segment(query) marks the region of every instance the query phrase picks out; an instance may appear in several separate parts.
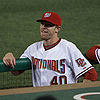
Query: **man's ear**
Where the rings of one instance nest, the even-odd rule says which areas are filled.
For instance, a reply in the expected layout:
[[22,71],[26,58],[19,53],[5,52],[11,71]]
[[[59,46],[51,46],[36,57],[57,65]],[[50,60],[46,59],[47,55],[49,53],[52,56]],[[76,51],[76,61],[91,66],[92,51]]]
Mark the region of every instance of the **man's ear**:
[[58,33],[60,31],[61,27],[60,26],[56,26],[56,28],[55,32]]

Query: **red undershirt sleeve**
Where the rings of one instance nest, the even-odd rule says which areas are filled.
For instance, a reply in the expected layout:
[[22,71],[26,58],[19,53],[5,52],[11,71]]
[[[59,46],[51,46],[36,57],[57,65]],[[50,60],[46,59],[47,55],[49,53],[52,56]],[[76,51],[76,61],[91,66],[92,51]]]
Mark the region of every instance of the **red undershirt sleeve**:
[[86,52],[87,59],[88,58],[90,60],[97,61],[96,54],[95,56],[95,51],[98,47],[100,50],[100,46],[96,46],[96,45],[92,47]]
[[97,73],[93,67],[92,69],[88,71],[88,72],[84,74],[84,79],[91,80],[92,81],[96,81],[97,77]]

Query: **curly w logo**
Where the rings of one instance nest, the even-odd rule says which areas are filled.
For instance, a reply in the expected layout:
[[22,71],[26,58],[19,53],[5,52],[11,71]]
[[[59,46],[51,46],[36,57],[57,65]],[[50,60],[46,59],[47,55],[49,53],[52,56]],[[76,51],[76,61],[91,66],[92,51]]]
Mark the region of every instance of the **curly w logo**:
[[43,16],[46,18],[46,17],[50,17],[51,15],[51,13],[47,13]]

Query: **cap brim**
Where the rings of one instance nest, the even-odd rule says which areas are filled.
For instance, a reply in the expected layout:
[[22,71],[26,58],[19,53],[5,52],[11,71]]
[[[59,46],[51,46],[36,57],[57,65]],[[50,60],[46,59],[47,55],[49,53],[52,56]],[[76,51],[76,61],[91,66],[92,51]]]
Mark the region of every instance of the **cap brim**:
[[40,22],[43,20],[40,19],[35,21]]
[[47,20],[38,19],[40,20],[35,20],[38,22],[43,22]]
[[[48,22],[50,21],[40,19],[35,21],[39,22]],[[50,22],[50,23],[51,23],[52,22]]]
[[52,22],[45,20],[40,19],[35,21],[40,22],[48,22],[54,24]]

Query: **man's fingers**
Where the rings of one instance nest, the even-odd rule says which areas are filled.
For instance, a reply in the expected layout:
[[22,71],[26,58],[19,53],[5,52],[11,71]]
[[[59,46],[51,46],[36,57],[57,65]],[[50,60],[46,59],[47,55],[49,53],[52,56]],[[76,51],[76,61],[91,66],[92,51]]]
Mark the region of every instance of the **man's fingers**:
[[11,67],[13,67],[14,69],[15,63],[15,58],[13,58],[11,62]]
[[9,64],[10,67],[14,68],[14,66],[13,59],[10,59]]
[[15,57],[13,60],[13,65],[16,65],[15,61]]
[[10,66],[11,68],[12,64],[12,61],[9,60],[11,59],[6,59],[4,62],[6,66]]
[[15,62],[15,58],[12,53],[8,53],[4,56],[3,61],[4,62],[6,66],[10,66],[10,67],[14,68]]

